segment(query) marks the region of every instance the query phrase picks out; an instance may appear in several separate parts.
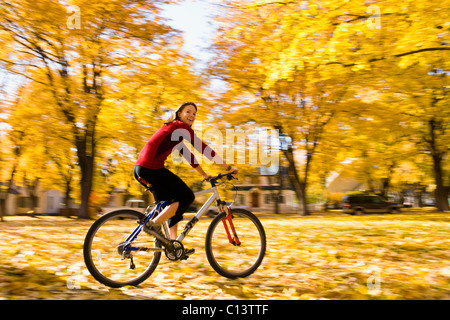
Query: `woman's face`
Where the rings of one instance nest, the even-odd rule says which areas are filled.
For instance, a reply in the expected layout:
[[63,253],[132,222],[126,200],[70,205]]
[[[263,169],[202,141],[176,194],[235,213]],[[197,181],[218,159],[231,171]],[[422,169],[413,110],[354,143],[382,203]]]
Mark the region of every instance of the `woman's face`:
[[196,117],[196,111],[195,107],[191,105],[188,105],[184,107],[182,111],[178,113],[178,116],[181,121],[188,124],[188,125],[192,126],[193,123]]

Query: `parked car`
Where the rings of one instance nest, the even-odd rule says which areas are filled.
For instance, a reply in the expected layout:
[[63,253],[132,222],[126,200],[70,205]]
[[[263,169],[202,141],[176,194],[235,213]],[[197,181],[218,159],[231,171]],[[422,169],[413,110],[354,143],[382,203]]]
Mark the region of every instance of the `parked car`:
[[348,196],[343,196],[343,212],[350,214],[379,213],[386,212],[393,213],[397,213],[400,211],[401,205],[396,203],[384,201],[383,199],[377,196],[373,195],[352,195]]

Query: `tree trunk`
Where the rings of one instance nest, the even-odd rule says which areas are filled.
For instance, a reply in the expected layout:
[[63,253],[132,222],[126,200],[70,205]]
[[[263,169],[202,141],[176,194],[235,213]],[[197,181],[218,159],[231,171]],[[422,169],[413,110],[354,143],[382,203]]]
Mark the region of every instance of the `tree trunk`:
[[7,213],[7,207],[6,209],[7,203],[7,201],[9,197],[10,191],[12,187],[14,176],[16,169],[15,167],[14,167],[11,174],[10,180],[9,180],[4,193],[3,191],[0,196],[1,200],[0,201],[0,222],[4,222],[4,217]]
[[8,192],[8,190],[4,191],[6,192],[0,192],[0,222],[4,222],[4,216],[6,213],[6,204]]
[[87,109],[89,110],[84,133],[81,137],[78,134],[76,137],[77,151],[81,172],[81,204],[79,212],[79,218],[89,219],[89,200],[92,188],[94,173],[96,149],[96,126],[99,112],[100,112],[103,99],[103,89],[101,84],[97,80],[101,78],[102,71],[101,66],[96,65],[95,60],[92,63],[92,85],[88,84],[88,69],[86,65],[83,66],[83,72],[84,76],[83,81],[84,93],[88,96],[95,97],[95,100],[88,101]]
[[[279,184],[278,190],[273,190],[275,189],[270,188],[270,201],[272,201],[274,206],[274,212],[275,214],[279,214],[279,206],[280,196],[281,184]],[[268,185],[271,187],[277,182],[273,180],[280,180],[276,178],[277,177],[280,175],[278,173],[277,176],[275,177],[269,176],[267,176],[268,180]],[[279,172],[281,171],[279,168]]]
[[283,185],[283,178],[281,169],[280,167],[277,176],[278,183],[279,187],[276,194],[275,213],[278,214],[280,213],[280,201],[282,197]]
[[[0,205],[0,221],[3,222],[4,220],[4,215],[6,215],[7,214],[6,209],[8,196],[13,184],[14,178],[17,168],[19,164],[20,158],[22,154],[22,146],[21,144],[23,140],[25,135],[25,131],[19,131],[21,130],[17,131],[19,135],[16,141],[15,140],[15,145],[13,149],[13,152],[15,156],[10,176],[4,195],[1,200]],[[16,104],[18,103],[17,101]]]
[[84,219],[88,219],[90,218],[89,213],[89,200],[92,187],[92,182],[90,178],[89,177],[90,175],[87,169],[82,173],[81,186],[81,205],[80,205],[78,217]]
[[67,179],[65,182],[65,190],[64,205],[66,209],[69,209],[70,203],[71,185],[71,179]]
[[306,203],[306,184],[299,178],[297,170],[295,164],[292,146],[288,146],[286,150],[282,150],[285,156],[288,161],[288,174],[290,182],[293,187],[300,205],[302,215],[309,215]]
[[7,201],[9,196],[10,190],[12,186],[14,175],[16,170],[16,166],[14,166],[9,180],[4,192],[1,193],[0,198],[1,196],[0,205],[0,222],[4,222],[4,216],[7,214],[6,209]]
[[86,130],[84,138],[76,138],[77,150],[77,154],[80,168],[81,172],[81,179],[80,183],[81,191],[81,203],[79,211],[78,217],[84,219],[90,219],[89,210],[89,200],[92,188],[92,184],[94,172],[95,145],[94,141],[95,133],[95,124],[93,124],[91,131],[89,125]]
[[436,186],[435,195],[436,208],[440,211],[448,211],[449,209],[447,188],[444,185],[442,163],[442,161],[444,154],[438,150],[436,143],[436,133],[435,131],[439,125],[434,119],[429,120],[430,138],[429,143],[431,154],[433,161],[433,169],[435,181]]
[[444,186],[442,170],[442,159],[440,155],[433,155],[433,168],[435,179],[436,188],[435,192],[435,196],[436,208],[440,211],[449,211],[448,197],[446,187]]

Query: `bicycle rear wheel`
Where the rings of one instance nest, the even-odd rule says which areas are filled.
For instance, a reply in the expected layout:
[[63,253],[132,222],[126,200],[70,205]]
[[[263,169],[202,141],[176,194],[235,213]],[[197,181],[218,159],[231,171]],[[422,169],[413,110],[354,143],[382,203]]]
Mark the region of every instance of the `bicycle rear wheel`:
[[[232,221],[235,231],[240,243],[239,245],[230,243],[225,226],[222,222],[226,217],[226,213],[222,212],[214,218],[206,233],[205,250],[209,263],[218,274],[231,279],[242,277],[246,277],[255,272],[262,262],[265,254],[266,246],[266,238],[264,229],[258,218],[252,213],[246,210],[240,209],[231,209]],[[228,227],[228,232],[231,232],[230,227]]]
[[[148,278],[156,268],[159,262],[161,256],[161,252],[152,250],[148,251],[127,251],[124,247],[124,242],[127,238],[138,226],[137,221],[143,218],[143,214],[139,212],[130,210],[121,210],[108,213],[96,220],[87,233],[84,244],[83,251],[85,263],[92,276],[101,283],[114,288],[130,285],[136,286]],[[154,237],[142,231],[141,231],[131,245],[135,247],[144,248],[152,248],[156,250],[161,247]]]

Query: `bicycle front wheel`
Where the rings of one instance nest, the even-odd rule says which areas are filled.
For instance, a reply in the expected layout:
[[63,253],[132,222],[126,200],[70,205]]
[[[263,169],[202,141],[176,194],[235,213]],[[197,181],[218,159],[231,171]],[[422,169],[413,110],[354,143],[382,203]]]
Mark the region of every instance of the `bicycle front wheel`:
[[[246,210],[240,209],[231,209],[232,222],[233,228],[227,220],[226,213],[222,212],[216,216],[209,227],[206,234],[205,251],[209,262],[215,271],[222,276],[232,279],[242,277],[246,277],[255,272],[262,262],[265,254],[266,246],[266,238],[264,229],[258,218],[252,213]],[[236,237],[234,242],[229,236]],[[232,230],[234,228],[235,236]]]
[[135,251],[127,251],[123,243],[138,226],[137,221],[143,218],[143,214],[139,212],[130,210],[121,210],[108,213],[96,220],[89,230],[85,239],[83,251],[85,263],[92,276],[101,283],[114,288],[130,285],[135,286],[148,278],[156,268],[159,262],[161,254],[160,246],[153,236],[151,236],[141,231],[130,245],[136,247]]

